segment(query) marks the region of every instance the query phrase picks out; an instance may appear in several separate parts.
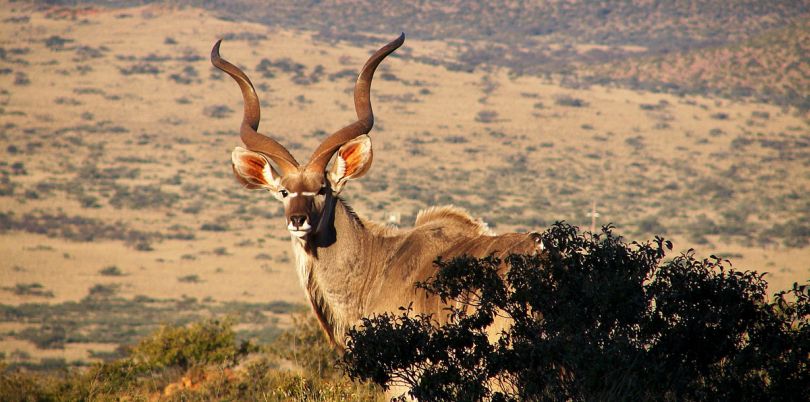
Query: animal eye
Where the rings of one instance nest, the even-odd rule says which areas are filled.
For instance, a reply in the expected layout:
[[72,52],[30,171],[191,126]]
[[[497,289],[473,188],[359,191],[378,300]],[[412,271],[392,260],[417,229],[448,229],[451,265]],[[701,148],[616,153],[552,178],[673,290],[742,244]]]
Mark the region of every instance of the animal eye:
[[282,189],[281,191],[280,189],[280,195],[281,193],[282,197],[286,198],[289,194],[287,190]]

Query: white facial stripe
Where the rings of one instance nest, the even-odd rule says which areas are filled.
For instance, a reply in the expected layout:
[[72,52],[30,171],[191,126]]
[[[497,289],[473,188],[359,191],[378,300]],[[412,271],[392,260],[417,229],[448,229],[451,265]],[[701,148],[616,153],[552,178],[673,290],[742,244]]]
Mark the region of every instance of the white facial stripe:
[[294,192],[290,192],[289,194],[288,192],[288,197],[292,198],[300,195],[303,196],[314,196],[318,194],[318,192],[300,192],[302,193]]

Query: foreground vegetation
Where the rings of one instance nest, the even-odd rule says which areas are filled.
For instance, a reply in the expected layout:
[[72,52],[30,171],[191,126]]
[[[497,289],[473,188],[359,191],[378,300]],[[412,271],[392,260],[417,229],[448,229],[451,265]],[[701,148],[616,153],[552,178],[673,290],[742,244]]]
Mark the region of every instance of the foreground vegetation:
[[[763,273],[737,271],[718,258],[698,260],[691,251],[666,262],[663,258],[672,244],[657,237],[653,243],[627,245],[607,227],[601,235],[579,234],[575,227],[558,223],[542,236],[549,253],[541,257],[511,256],[504,262],[511,267],[505,279],[497,274],[502,262],[493,257],[481,259],[463,258],[439,263],[438,276],[420,286],[450,303],[451,324],[438,327],[432,316],[411,315],[409,309],[398,315],[389,314],[364,319],[362,327],[351,331],[345,361],[352,377],[372,380],[384,386],[404,385],[412,389],[411,395],[420,400],[550,400],[557,401],[614,400],[698,401],[709,400],[804,400],[810,379],[810,287],[796,285],[768,301]],[[486,330],[498,315],[513,319],[515,324],[491,345]]]
[[[548,253],[541,256],[511,256],[506,260],[464,258],[437,262],[437,276],[420,287],[457,306],[449,308],[451,323],[439,328],[433,316],[412,316],[405,306],[402,313],[369,317],[348,334],[348,350],[341,359],[328,344],[315,319],[295,318],[293,329],[260,344],[235,332],[238,314],[224,320],[208,319],[185,325],[165,326],[131,346],[120,349],[123,356],[83,368],[71,367],[42,371],[2,362],[0,393],[1,400],[94,400],[98,399],[233,400],[381,400],[381,388],[405,385],[418,400],[800,400],[810,377],[810,287],[797,285],[768,299],[762,273],[735,270],[721,258],[697,259],[692,251],[665,261],[672,244],[658,237],[652,242],[628,245],[607,226],[601,234],[579,233],[576,227],[557,223],[542,235]],[[486,330],[496,315],[512,317],[515,324],[491,345]],[[505,279],[497,273],[503,262],[511,267]],[[370,386],[357,380],[378,383]]]
[[[10,369],[0,362],[0,401],[17,401],[141,400],[194,401],[222,400],[269,401],[308,400],[317,401],[366,401],[379,399],[379,393],[376,387],[353,382],[336,370],[337,355],[330,347],[314,320],[300,320],[295,328],[281,336],[273,343],[260,347],[249,341],[238,341],[231,320],[210,319],[184,326],[166,326],[145,338],[127,352],[125,357],[86,368],[44,373]],[[281,369],[280,365],[291,362],[297,363],[297,370]]]
[[[269,343],[276,339],[282,332],[278,325],[278,316],[302,311],[302,306],[282,302],[264,303],[220,303],[187,297],[160,300],[143,296],[127,299],[115,295],[120,286],[116,284],[97,284],[89,289],[87,296],[78,302],[49,303],[28,303],[15,306],[0,304],[0,324],[12,324],[0,331],[0,337],[33,343],[40,350],[64,349],[75,346],[90,345],[90,357],[96,360],[109,360],[126,356],[125,345],[132,345],[159,329],[162,323],[180,326],[202,321],[210,317],[229,317],[240,329],[235,332],[238,340],[249,340],[261,343]],[[69,361],[63,358],[44,358],[40,360],[33,359],[24,351],[18,350],[11,353],[9,367],[43,371],[88,365],[87,360]],[[18,284],[14,289],[29,292],[46,292],[35,283],[22,286]],[[102,346],[119,346],[112,351]]]

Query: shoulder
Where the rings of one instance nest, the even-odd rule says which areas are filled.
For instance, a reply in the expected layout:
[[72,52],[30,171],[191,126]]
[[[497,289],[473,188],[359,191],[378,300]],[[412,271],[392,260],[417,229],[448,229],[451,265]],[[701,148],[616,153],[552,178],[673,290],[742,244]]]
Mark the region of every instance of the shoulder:
[[417,227],[435,223],[439,223],[446,225],[460,226],[470,231],[469,235],[491,235],[492,233],[488,227],[483,221],[473,218],[466,210],[450,205],[446,206],[431,207],[420,211],[417,215],[414,226]]

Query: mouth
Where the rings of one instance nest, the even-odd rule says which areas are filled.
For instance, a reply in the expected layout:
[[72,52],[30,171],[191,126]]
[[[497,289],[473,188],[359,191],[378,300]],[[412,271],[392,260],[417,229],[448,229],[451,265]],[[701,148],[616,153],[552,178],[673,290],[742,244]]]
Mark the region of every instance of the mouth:
[[303,238],[305,236],[310,233],[311,230],[289,230],[290,233],[294,236],[299,238]]

